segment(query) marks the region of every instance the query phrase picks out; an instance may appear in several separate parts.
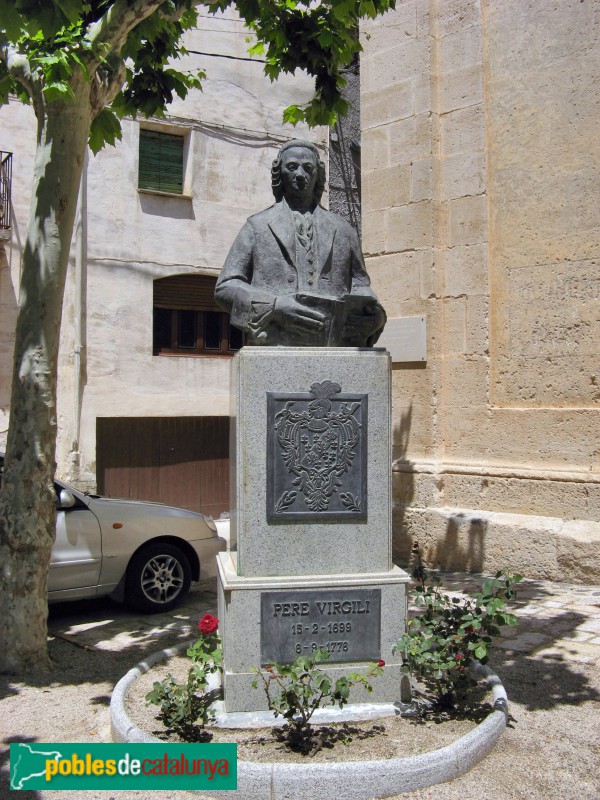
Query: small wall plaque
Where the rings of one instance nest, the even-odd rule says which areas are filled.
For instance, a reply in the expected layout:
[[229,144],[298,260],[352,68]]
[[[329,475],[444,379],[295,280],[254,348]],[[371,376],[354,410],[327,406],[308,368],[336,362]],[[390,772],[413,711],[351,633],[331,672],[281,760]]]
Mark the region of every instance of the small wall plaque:
[[331,381],[311,384],[310,392],[293,394],[267,393],[267,518],[269,522],[334,520],[363,521],[367,520],[367,394],[342,394],[340,385]]
[[377,661],[380,657],[381,645],[381,589],[371,588],[351,588],[353,589],[276,591],[263,592],[261,596],[261,665],[273,661],[280,663],[290,663],[301,655],[309,655],[316,650],[323,648],[329,652],[329,662]]
[[410,316],[412,317],[388,318],[385,329],[377,341],[376,347],[386,348],[390,353],[393,363],[425,362],[427,358],[426,346],[427,342],[426,316]]

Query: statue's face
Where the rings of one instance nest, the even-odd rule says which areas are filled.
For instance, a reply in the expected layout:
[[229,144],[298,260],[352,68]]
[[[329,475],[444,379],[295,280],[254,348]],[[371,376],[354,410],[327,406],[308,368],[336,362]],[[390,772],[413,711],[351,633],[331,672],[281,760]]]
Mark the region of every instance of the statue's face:
[[310,149],[302,147],[291,147],[282,154],[282,179],[285,196],[306,201],[312,199],[317,177],[317,160],[314,153]]

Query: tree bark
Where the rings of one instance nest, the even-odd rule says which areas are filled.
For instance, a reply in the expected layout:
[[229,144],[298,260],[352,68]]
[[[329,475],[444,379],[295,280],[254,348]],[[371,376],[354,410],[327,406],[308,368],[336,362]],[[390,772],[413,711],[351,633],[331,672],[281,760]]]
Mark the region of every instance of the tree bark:
[[36,104],[38,127],[32,203],[23,259],[15,342],[10,418],[4,474],[0,494],[0,672],[20,672],[35,666],[48,666],[47,643],[47,576],[50,553],[55,537],[56,508],[53,481],[55,468],[57,363],[63,295],[82,167],[92,116],[89,84],[82,79],[74,81],[75,101]]

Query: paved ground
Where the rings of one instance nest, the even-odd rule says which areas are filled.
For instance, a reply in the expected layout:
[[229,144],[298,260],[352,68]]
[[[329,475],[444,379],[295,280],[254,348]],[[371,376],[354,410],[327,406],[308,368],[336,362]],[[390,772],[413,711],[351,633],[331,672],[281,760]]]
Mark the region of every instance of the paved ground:
[[[502,679],[508,693],[513,721],[493,753],[471,772],[453,782],[398,797],[439,800],[476,800],[493,795],[496,800],[531,798],[538,800],[596,800],[600,795],[600,587],[567,585],[542,581],[525,581],[520,587],[516,610],[521,622],[516,630],[511,627],[499,644],[491,663]],[[112,687],[128,669],[149,654],[190,637],[200,616],[209,611],[216,614],[216,594],[214,581],[195,586],[186,607],[170,614],[152,617],[137,615],[105,599],[52,606],[49,622],[51,645],[57,668],[50,676],[35,675],[25,681],[0,679],[1,694],[0,737],[4,750],[0,762],[0,798],[18,797],[22,800],[80,800],[68,792],[21,792],[20,796],[8,791],[8,744],[12,741],[110,741],[108,704]],[[82,799],[117,800],[142,796],[165,800],[193,795],[164,792],[80,792]],[[447,589],[457,592],[480,585],[480,577],[454,573],[442,576]]]
[[[518,597],[515,605],[520,624],[515,628],[505,628],[504,637],[498,646],[506,651],[533,654],[539,659],[561,660],[586,664],[600,664],[600,586],[584,586],[529,580],[517,585]],[[481,585],[481,576],[467,575],[463,573],[446,573],[443,577],[444,585],[453,592],[460,592],[464,589],[475,590]]]

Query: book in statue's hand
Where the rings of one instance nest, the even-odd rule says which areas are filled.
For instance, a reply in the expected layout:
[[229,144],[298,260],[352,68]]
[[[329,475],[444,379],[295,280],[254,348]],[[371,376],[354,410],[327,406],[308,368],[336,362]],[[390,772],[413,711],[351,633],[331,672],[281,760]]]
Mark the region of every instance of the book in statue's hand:
[[351,294],[345,296],[343,300],[346,320],[350,315],[361,316],[370,316],[369,308],[374,308],[379,302],[371,295],[365,295]]
[[317,334],[313,334],[314,346],[334,346],[337,342],[341,341],[341,335],[345,322],[345,305],[348,298],[338,299],[333,297],[302,292],[297,294],[295,299],[300,303],[313,309],[321,312],[325,318],[325,324],[323,330]]
[[343,346],[363,346],[365,329],[369,330],[373,326],[378,302],[372,295],[353,295],[349,294],[340,298],[303,292],[296,294],[296,301],[323,313],[326,323],[322,331],[318,334],[313,334],[313,338],[319,342],[314,346],[339,346],[343,341]]
[[376,298],[370,295],[348,295],[345,299],[345,315],[342,336],[346,346],[364,346],[365,338],[375,331],[378,324],[380,306]]

